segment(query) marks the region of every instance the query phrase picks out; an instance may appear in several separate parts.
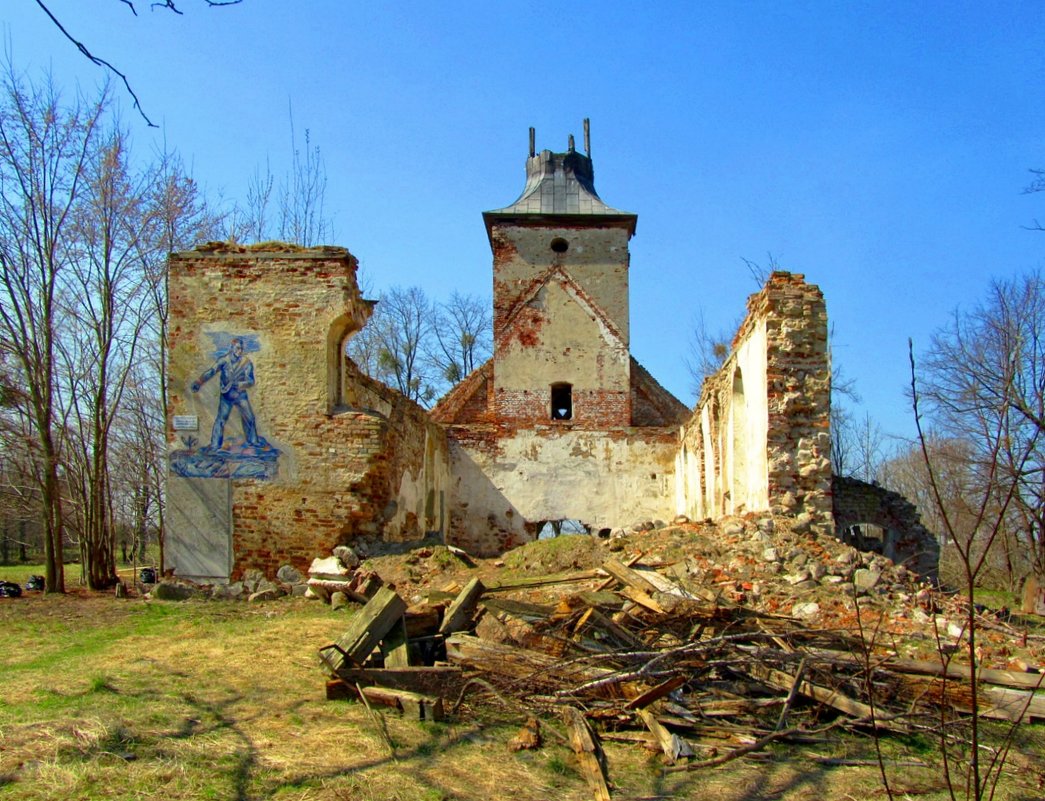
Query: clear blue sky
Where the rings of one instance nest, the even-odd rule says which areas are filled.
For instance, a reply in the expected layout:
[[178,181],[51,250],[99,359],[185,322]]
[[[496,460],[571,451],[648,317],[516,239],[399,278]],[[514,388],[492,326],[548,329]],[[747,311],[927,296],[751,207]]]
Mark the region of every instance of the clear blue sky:
[[[141,0],[137,19],[117,0],[48,0],[71,31],[126,73],[160,131],[150,131],[122,105],[143,151],[167,139],[212,194],[242,200],[249,175],[268,158],[279,173],[290,158],[289,109],[322,149],[329,180],[327,201],[336,240],[358,256],[376,287],[419,284],[437,299],[457,290],[489,294],[491,261],[480,212],[509,204],[523,188],[528,126],[536,126],[538,147],[559,150],[590,116],[597,191],[607,203],[640,215],[631,255],[632,352],[666,386],[689,402],[689,381],[682,363],[694,315],[701,310],[713,329],[732,325],[755,286],[742,259],[776,262],[822,286],[835,327],[835,356],[857,383],[865,406],[889,431],[908,434],[906,337],[923,346],[956,306],[976,303],[990,279],[1040,267],[1045,235],[1024,229],[1037,217],[1045,223],[1045,195],[1022,195],[1031,167],[1045,167],[1045,3],[921,2],[449,3],[252,0],[224,9],[207,9],[200,0],[179,0],[184,16],[152,10]],[[16,64],[32,71],[48,66],[62,85],[92,87],[104,77],[65,42],[32,0],[6,0],[0,12],[0,30]]]

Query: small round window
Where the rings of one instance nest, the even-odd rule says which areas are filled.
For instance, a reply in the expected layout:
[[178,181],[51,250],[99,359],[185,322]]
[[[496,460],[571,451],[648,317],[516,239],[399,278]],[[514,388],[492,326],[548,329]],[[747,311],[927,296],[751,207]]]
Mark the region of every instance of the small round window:
[[550,246],[553,251],[557,253],[565,253],[569,247],[569,243],[565,238],[558,237],[551,240]]

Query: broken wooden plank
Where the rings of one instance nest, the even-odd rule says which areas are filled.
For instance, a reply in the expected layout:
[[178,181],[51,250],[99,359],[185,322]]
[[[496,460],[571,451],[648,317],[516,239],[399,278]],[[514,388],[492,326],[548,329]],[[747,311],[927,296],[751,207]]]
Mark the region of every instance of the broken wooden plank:
[[[447,658],[455,664],[515,680],[525,680],[530,688],[537,690],[560,690],[565,685],[580,684],[613,676],[614,671],[566,661],[551,655],[502,643],[492,642],[462,633],[455,633],[446,640]],[[621,685],[612,684],[592,691],[592,695],[603,697],[618,697],[623,693],[632,692],[632,688]]]
[[563,718],[567,728],[571,747],[575,754],[579,764],[581,773],[587,782],[593,794],[595,801],[610,801],[611,797],[608,783],[605,756],[597,737],[579,710],[567,706],[563,711]]
[[645,708],[656,701],[659,700],[682,686],[687,682],[688,678],[683,675],[675,675],[658,685],[642,693],[630,701],[625,705],[625,709],[633,710]]
[[[859,720],[863,720],[869,723],[874,718],[875,728],[904,732],[906,728],[893,722],[890,715],[883,710],[874,710],[868,704],[852,699],[837,691],[816,685],[804,679],[798,685],[798,693],[818,701]],[[744,668],[747,673],[770,686],[780,690],[790,692],[795,685],[795,678],[786,672],[751,663]]]
[[670,764],[676,764],[679,758],[693,756],[694,753],[685,740],[670,732],[659,722],[654,714],[647,709],[639,709],[636,713],[656,739],[659,746]]
[[346,666],[339,670],[338,676],[346,682],[366,686],[377,685],[429,695],[447,697],[454,696],[465,681],[460,666],[415,667],[372,669],[365,669]]
[[381,644],[384,664],[387,667],[409,667],[409,640],[404,619],[400,618],[384,637]]
[[556,607],[551,605],[534,603],[505,598],[499,598],[483,597],[480,601],[480,606],[488,611],[503,612],[522,619],[531,620],[543,620],[548,618],[556,612]]
[[628,598],[640,606],[658,614],[667,614],[667,610],[662,605],[646,592],[636,587],[626,586],[621,589],[621,594]]
[[623,585],[639,590],[648,595],[658,592],[658,587],[639,572],[625,565],[617,559],[609,558],[603,562],[602,567],[604,571]]
[[438,632],[445,635],[470,628],[477,604],[484,591],[485,587],[479,578],[475,577],[468,582],[448,608]]
[[[606,590],[612,586],[618,580],[611,576],[610,576],[595,587],[595,591],[598,592]],[[640,551],[629,558],[624,563],[626,567],[631,567],[640,562],[644,555],[644,552]]]
[[445,717],[443,699],[403,690],[397,690],[373,685],[361,688],[362,694],[370,703],[393,708],[403,712],[404,716],[412,720],[435,721],[442,721]]
[[406,610],[406,604],[398,594],[386,587],[382,587],[368,603],[351,619],[349,627],[336,643],[320,648],[321,655],[329,668],[336,674],[345,663],[360,665],[373,651],[381,640],[402,617]]
[[601,578],[603,574],[596,570],[591,570],[575,573],[555,574],[530,578],[508,579],[492,583],[486,588],[487,592],[495,592],[565,583],[571,583]]

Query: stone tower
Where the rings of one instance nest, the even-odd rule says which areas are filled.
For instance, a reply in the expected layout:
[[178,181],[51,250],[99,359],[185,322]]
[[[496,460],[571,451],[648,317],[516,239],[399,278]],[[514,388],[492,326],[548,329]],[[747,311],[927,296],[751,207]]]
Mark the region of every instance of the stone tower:
[[530,152],[526,164],[527,183],[521,195],[512,205],[483,214],[493,254],[493,322],[495,365],[493,380],[493,406],[496,417],[509,424],[529,425],[553,422],[588,427],[629,426],[632,419],[628,297],[629,241],[636,229],[637,215],[611,208],[598,197],[594,185],[587,121],[585,119],[585,154],[577,152],[571,135],[567,152],[534,151],[534,130],[530,128]]
[[629,354],[629,241],[635,232],[637,215],[607,206],[595,191],[586,120],[584,154],[577,152],[571,136],[566,153],[535,152],[532,128],[524,191],[514,204],[483,214],[493,254],[493,357],[456,386],[432,411],[432,419],[446,427],[451,456],[450,539],[475,553],[496,553],[536,537],[547,522],[578,521],[594,531],[631,521],[670,517],[678,428],[689,416],[688,409],[668,392]]

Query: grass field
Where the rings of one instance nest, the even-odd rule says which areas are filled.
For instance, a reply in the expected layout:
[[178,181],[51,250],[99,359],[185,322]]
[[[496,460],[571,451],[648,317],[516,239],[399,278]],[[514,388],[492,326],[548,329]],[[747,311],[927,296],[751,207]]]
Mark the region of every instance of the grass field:
[[[440,801],[444,799],[577,800],[592,798],[568,750],[555,734],[552,720],[543,749],[510,754],[505,745],[524,719],[518,710],[499,711],[500,719],[466,711],[445,724],[420,724],[386,713],[374,720],[358,703],[326,701],[315,651],[342,632],[349,616],[301,599],[285,599],[265,605],[217,602],[164,603],[80,593],[60,598],[29,594],[21,599],[0,600],[0,798],[35,799],[328,799],[332,801]],[[873,755],[871,739],[848,735],[820,745],[771,749],[759,761],[739,760],[723,768],[665,776],[660,758],[635,745],[606,743],[615,799],[689,798],[722,801],[860,799],[883,798],[877,766],[827,767],[811,762],[812,753],[862,759]],[[946,797],[931,738],[885,743],[889,759],[924,761],[928,767],[893,767],[895,784],[910,797],[935,801]],[[1044,797],[1040,725],[1022,731],[998,800],[1027,801]],[[722,743],[719,752],[736,746]]]

